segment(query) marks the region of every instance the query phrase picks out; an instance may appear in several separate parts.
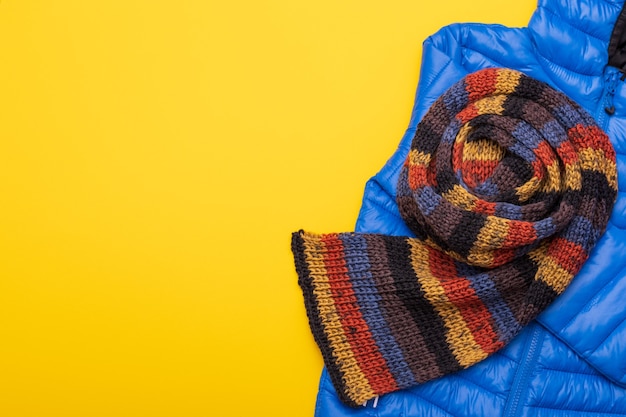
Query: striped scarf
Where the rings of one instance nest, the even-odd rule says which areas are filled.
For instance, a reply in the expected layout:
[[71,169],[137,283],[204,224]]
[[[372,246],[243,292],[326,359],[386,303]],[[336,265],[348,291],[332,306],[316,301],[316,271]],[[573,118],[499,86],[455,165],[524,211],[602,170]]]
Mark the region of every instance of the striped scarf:
[[302,231],[292,234],[292,249],[312,332],[337,391],[344,402],[355,407],[376,396],[412,386],[469,367],[501,349],[561,293],[583,265],[606,226],[617,192],[615,153],[608,138],[589,115],[568,97],[539,81],[510,69],[487,69],[470,74],[447,90],[430,108],[418,126],[397,184],[397,202],[401,215],[416,237],[403,237],[358,233],[314,234]]

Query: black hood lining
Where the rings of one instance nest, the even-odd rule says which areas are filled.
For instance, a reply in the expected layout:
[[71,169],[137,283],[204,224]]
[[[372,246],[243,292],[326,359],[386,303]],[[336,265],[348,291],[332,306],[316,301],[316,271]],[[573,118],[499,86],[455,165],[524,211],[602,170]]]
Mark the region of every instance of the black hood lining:
[[609,59],[608,64],[611,66],[619,68],[622,72],[626,72],[626,3],[625,3],[619,15],[612,32],[608,48]]

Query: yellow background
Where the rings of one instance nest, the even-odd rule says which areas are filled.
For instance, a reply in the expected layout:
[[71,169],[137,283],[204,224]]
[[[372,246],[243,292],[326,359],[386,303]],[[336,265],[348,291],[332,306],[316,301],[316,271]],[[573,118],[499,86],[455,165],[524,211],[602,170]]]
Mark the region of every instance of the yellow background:
[[289,247],[290,233],[301,228],[319,232],[352,230],[365,181],[379,169],[394,150],[408,122],[419,73],[422,40],[447,23],[475,21],[525,26],[535,5],[534,1],[504,2],[500,0],[450,1],[277,0],[259,1],[62,0],[54,1],[2,0],[0,12],[0,417],[38,416],[312,416],[322,361],[308,328]]

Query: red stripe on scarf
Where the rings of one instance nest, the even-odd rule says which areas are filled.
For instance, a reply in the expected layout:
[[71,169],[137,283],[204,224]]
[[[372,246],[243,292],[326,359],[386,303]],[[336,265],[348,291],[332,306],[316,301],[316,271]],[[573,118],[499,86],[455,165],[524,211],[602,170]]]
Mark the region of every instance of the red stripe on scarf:
[[580,269],[580,265],[586,261],[588,254],[582,246],[563,238],[555,238],[550,244],[547,254],[555,260],[559,265],[570,273],[575,274]]
[[486,70],[470,74],[465,78],[466,90],[469,94],[469,101],[471,102],[491,95],[495,90],[498,79],[499,72],[496,68],[486,69]]
[[391,392],[398,389],[395,380],[374,341],[370,330],[362,315],[353,289],[344,255],[343,244],[336,234],[323,235],[322,240],[327,248],[334,248],[324,254],[324,264],[327,271],[333,299],[342,301],[334,304],[339,315],[342,328],[361,370],[366,377],[370,386],[374,392],[381,393]]
[[580,148],[591,148],[596,150],[601,149],[608,158],[613,157],[614,159],[615,152],[606,134],[597,126],[584,126],[579,123],[568,131],[568,138]]
[[451,303],[457,306],[462,317],[473,336],[476,342],[486,353],[491,354],[504,346],[504,343],[498,340],[498,336],[495,330],[492,326],[492,318],[490,313],[487,308],[471,286],[471,282],[465,278],[458,275],[453,259],[446,255],[441,253],[434,249],[429,247],[428,249],[430,270],[432,275],[438,279],[448,298]]

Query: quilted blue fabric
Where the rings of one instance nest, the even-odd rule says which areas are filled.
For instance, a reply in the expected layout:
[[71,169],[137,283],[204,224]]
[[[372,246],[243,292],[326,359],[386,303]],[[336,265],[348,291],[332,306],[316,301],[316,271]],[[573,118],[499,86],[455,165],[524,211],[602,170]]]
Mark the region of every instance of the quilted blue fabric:
[[625,0],[540,0],[527,28],[508,28],[500,25],[456,24],[445,27],[424,42],[422,68],[410,124],[397,150],[381,170],[367,182],[362,206],[356,226],[356,231],[411,236],[410,232],[401,219],[395,201],[395,185],[417,124],[430,106],[447,88],[467,74],[486,67],[505,67],[519,70],[562,91],[588,110],[609,135],[617,153],[618,181],[618,198],[606,232],[583,268],[563,295],[509,345],[486,360],[464,371],[406,390],[386,395],[359,408],[350,408],[341,403],[326,372],[322,374],[315,413],[316,417],[369,416],[626,416],[626,84],[619,69],[608,65],[608,45]]

